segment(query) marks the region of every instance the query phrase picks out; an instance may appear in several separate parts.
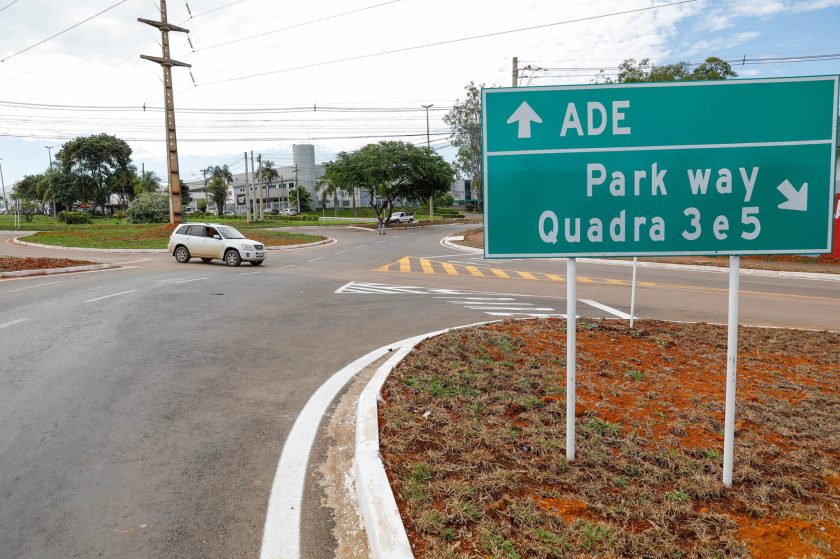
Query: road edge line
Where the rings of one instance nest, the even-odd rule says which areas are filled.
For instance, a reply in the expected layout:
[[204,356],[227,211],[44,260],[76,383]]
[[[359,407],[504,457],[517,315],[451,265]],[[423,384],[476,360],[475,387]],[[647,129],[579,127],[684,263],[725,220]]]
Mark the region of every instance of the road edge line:
[[117,264],[111,264],[103,263],[103,264],[76,266],[60,268],[46,268],[31,270],[23,270],[4,272],[0,272],[0,279],[5,278],[16,278],[53,275],[59,274],[112,269],[120,268],[121,266]]
[[309,457],[322,419],[335,397],[356,374],[383,356],[397,348],[401,342],[380,347],[357,359],[334,374],[318,388],[300,411],[284,444],[273,480],[267,508],[260,553],[260,559],[295,559],[300,557],[302,503]]

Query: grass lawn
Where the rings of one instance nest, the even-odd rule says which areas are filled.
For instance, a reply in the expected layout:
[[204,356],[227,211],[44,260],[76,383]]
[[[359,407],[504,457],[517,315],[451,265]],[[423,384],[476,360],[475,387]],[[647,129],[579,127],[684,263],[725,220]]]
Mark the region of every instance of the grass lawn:
[[[39,232],[22,238],[25,241],[51,245],[88,248],[137,249],[165,249],[174,226],[167,224],[141,224],[135,225],[95,224],[97,225],[74,226],[70,229]],[[270,246],[288,245],[314,242],[325,238],[321,236],[285,232],[246,227],[240,227],[236,224],[236,228],[241,230],[246,236]]]
[[424,342],[387,380],[380,409],[381,452],[417,559],[469,558],[544,559],[636,558],[765,559],[838,557],[840,540],[840,333],[741,327],[733,488],[724,489],[721,478],[726,351],[726,326],[643,321],[632,331],[625,322],[581,320],[578,324],[577,457],[571,464],[565,460],[565,320],[505,322],[451,333]]

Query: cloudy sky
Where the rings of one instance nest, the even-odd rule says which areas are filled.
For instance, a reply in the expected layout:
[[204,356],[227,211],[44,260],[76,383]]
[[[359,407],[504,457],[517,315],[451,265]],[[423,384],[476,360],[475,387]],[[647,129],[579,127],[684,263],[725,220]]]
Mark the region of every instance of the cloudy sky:
[[[314,143],[317,161],[329,160],[338,152],[387,138],[425,144],[426,120],[421,104],[432,104],[430,123],[432,144],[447,158],[454,156],[442,118],[470,82],[510,86],[512,59],[519,57],[523,84],[590,83],[601,68],[608,76],[623,59],[648,57],[658,63],[697,62],[712,54],[730,60],[741,78],[840,73],[840,0],[702,0],[672,4],[671,0],[306,0],[168,0],[169,21],[189,28],[190,34],[171,33],[172,57],[191,64],[192,69],[173,68],[182,177],[187,180],[208,164],[229,164],[236,171],[244,170],[243,152],[253,150],[281,164],[290,164],[292,143]],[[139,58],[140,53],[160,56],[159,31],[137,22],[137,17],[159,19],[159,0],[0,0],[0,160],[7,188],[26,174],[42,172],[48,165],[47,145],[55,152],[69,137],[104,132],[125,138],[133,148],[135,162],[166,176],[161,71],[157,65]],[[48,41],[40,42],[93,16],[97,16]]]

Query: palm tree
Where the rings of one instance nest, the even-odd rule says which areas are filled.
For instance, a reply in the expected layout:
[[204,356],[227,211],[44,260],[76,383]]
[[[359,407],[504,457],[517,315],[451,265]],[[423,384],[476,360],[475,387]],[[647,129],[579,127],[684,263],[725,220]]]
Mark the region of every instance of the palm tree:
[[334,208],[334,216],[338,217],[338,198],[337,196],[339,188],[337,184],[329,179],[326,175],[317,181],[316,190],[321,191],[321,201],[322,207],[324,207],[326,198],[328,195],[332,195]]
[[[279,173],[271,160],[266,160],[262,166],[262,180],[264,185],[266,198],[268,198],[269,189],[269,185],[273,182],[279,179]],[[263,219],[264,215],[264,208],[260,207],[260,219]]]
[[[233,176],[227,164],[220,166],[215,166],[204,171],[209,172],[212,179],[219,179],[225,184],[225,192],[229,185],[233,182]],[[224,209],[225,211],[226,198],[222,200],[222,209],[216,208],[220,211],[218,215],[223,215]],[[218,199],[214,198],[217,202],[218,206]]]

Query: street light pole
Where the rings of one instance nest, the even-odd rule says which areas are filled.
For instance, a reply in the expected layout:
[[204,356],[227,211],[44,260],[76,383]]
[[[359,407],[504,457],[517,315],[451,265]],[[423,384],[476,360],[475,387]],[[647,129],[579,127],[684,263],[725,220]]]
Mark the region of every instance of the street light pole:
[[[0,162],[0,185],[2,185],[3,205],[5,210],[7,211],[8,209],[8,204],[6,196],[5,186],[3,176],[2,169],[2,165]],[[2,161],[2,158],[0,158],[0,161]]]
[[[429,115],[429,110],[434,104],[430,104],[428,105],[421,105],[421,107],[425,109],[426,113],[427,142],[427,148],[431,153],[430,140]],[[430,195],[429,202],[429,208],[430,222],[434,221],[433,220],[433,195]]]

